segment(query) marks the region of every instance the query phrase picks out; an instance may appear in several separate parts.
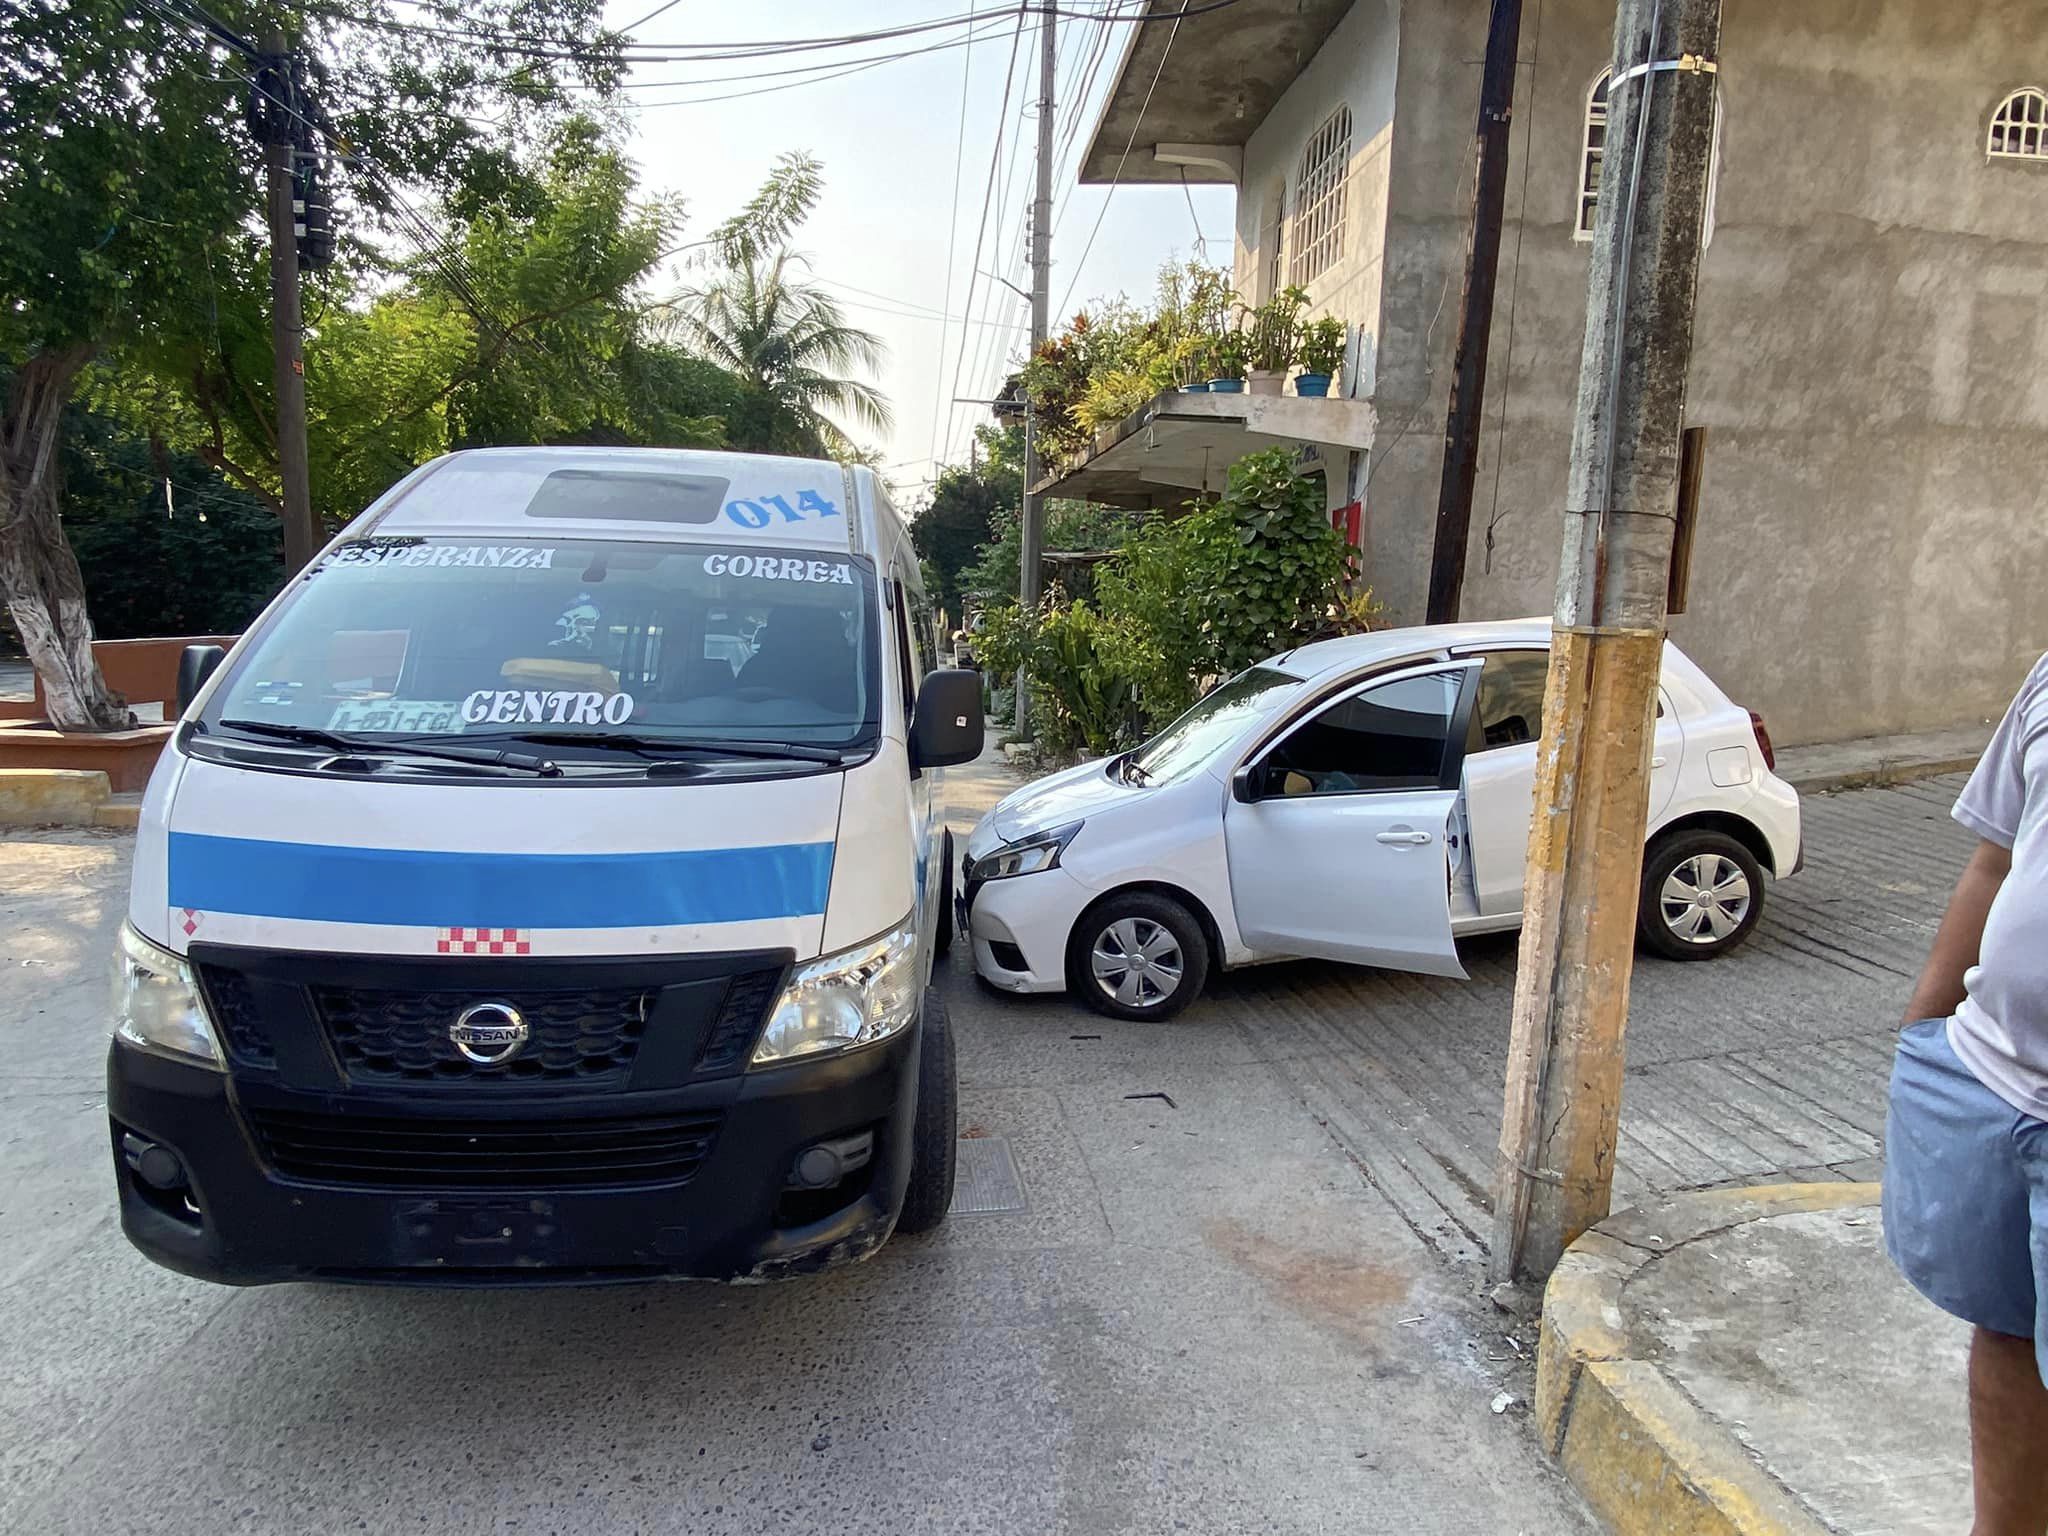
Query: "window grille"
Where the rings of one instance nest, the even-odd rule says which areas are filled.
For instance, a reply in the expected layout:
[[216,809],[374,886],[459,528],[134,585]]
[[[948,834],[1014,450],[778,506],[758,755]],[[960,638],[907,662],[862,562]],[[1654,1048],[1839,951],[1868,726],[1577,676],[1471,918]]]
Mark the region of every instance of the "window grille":
[[2048,161],[2048,92],[2036,87],[2022,87],[2004,98],[1993,113],[1988,131],[1986,151],[1988,157]]
[[1301,156],[1293,216],[1290,276],[1292,283],[1303,286],[1335,263],[1342,249],[1352,119],[1347,105],[1338,107],[1311,136]]

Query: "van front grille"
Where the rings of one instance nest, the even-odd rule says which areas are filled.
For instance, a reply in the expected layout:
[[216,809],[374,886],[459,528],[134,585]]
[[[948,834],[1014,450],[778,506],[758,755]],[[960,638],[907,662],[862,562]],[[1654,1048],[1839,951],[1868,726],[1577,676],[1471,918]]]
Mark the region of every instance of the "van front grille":
[[[353,1082],[392,1084],[469,1080],[506,1082],[527,1086],[554,1081],[571,1081],[592,1086],[623,1084],[630,1072],[656,996],[645,989],[591,989],[529,992],[413,991],[312,987],[311,1000],[346,1075]],[[484,1066],[461,1055],[448,1030],[466,1008],[485,1001],[507,1002],[517,1009],[531,1032],[526,1046],[504,1066]]]
[[595,1119],[511,1120],[368,1116],[250,1108],[246,1112],[268,1163],[286,1177],[340,1186],[454,1189],[673,1185],[688,1180],[708,1156],[722,1117],[715,1113]]

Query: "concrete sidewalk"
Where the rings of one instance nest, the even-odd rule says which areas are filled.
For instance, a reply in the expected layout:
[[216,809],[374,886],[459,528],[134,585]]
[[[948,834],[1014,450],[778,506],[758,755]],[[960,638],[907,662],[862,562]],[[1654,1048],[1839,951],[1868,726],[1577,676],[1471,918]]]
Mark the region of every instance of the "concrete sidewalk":
[[1694,1193],[1612,1217],[1573,1245],[1546,1292],[1537,1395],[1538,1432],[1586,1497],[1617,1532],[1741,1532],[1743,1536],[1953,1532],[1967,1527],[1971,1500],[1965,1394],[1966,1327],[1914,1294],[1885,1259],[1876,1184],[1785,1185]]
[[1805,794],[1900,783],[1972,769],[1990,738],[1995,721],[1948,730],[1859,738],[1845,741],[1788,747],[1777,751],[1777,773]]

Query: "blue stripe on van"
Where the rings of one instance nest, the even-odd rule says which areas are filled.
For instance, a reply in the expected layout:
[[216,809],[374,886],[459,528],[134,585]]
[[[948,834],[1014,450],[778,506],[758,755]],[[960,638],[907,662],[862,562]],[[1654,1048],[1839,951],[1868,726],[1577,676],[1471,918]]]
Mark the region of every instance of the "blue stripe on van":
[[675,852],[541,855],[384,849],[269,841],[172,832],[169,837],[169,901],[173,907],[291,919],[440,927],[597,928],[714,923],[823,914],[834,852],[831,842]]

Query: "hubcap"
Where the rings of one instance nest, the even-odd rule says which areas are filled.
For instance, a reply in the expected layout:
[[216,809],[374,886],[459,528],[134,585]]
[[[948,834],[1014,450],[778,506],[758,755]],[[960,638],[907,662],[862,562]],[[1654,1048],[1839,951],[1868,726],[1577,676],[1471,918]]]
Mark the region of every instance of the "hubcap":
[[1748,916],[1752,897],[1749,881],[1738,865],[1722,853],[1701,853],[1688,858],[1675,867],[1662,886],[1659,906],[1668,929],[1685,943],[1705,945],[1728,938]]
[[1150,1007],[1165,1001],[1179,988],[1184,972],[1184,958],[1178,941],[1167,927],[1147,919],[1132,917],[1112,922],[1099,933],[1091,953],[1091,969],[1095,982],[1107,996],[1127,1006]]

